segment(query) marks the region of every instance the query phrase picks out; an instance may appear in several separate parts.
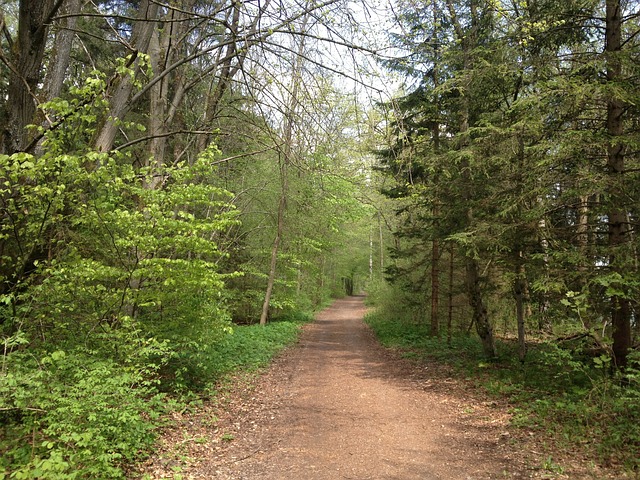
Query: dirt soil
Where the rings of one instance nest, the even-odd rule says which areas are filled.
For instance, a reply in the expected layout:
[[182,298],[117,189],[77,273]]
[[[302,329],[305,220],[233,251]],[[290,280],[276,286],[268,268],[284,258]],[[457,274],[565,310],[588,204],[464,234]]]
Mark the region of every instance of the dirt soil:
[[217,404],[206,404],[195,413],[186,412],[176,418],[179,427],[166,432],[161,451],[141,468],[148,478],[333,480],[342,479],[462,480],[552,478],[551,472],[530,467],[543,462],[527,444],[508,427],[509,416],[507,408],[473,394],[464,383],[451,377],[445,367],[412,363],[379,346],[368,327],[362,321],[365,310],[363,298],[351,297],[336,302],[317,316],[317,321],[305,327],[298,345],[288,350],[262,375],[236,379]]

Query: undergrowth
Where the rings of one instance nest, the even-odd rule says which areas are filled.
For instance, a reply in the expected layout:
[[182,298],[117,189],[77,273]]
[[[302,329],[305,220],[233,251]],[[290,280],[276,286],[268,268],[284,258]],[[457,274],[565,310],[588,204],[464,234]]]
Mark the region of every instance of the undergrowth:
[[198,366],[208,373],[205,383],[201,377],[199,385],[190,385],[190,391],[195,390],[197,386],[207,388],[212,386],[226,375],[237,370],[252,371],[267,365],[272,358],[285,347],[295,342],[298,336],[300,326],[312,320],[313,316],[307,313],[295,312],[283,317],[276,318],[263,327],[257,324],[237,326],[233,327],[233,332],[203,355]]
[[296,340],[301,324],[311,320],[311,315],[297,313],[274,321],[265,326],[236,326],[224,337],[203,338],[192,344],[181,344],[179,351],[166,342],[161,343],[151,340],[121,341],[119,359],[110,358],[102,352],[78,347],[53,352],[20,350],[4,355],[0,367],[0,479],[117,479],[125,477],[125,467],[147,455],[153,448],[158,427],[166,423],[170,411],[211,392],[223,377],[239,370],[250,371],[266,365],[275,354]]
[[402,355],[424,361],[437,361],[451,365],[467,378],[474,379],[492,395],[509,400],[513,407],[515,425],[552,436],[557,444],[567,449],[580,445],[603,465],[621,467],[629,471],[640,472],[640,362],[638,351],[631,356],[630,363],[624,374],[613,374],[605,356],[592,358],[548,342],[530,344],[525,363],[519,362],[514,342],[498,341],[499,359],[495,362],[487,362],[478,339],[467,335],[454,336],[449,345],[445,338],[429,337],[429,325],[392,319],[383,313],[372,312],[365,318],[383,345],[401,351]]

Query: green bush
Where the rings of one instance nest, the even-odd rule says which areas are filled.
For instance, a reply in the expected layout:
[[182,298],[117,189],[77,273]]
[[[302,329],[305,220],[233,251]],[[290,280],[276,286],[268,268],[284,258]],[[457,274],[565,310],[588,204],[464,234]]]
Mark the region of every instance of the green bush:
[[[295,342],[298,336],[300,325],[299,321],[284,320],[271,322],[265,326],[256,325],[240,326],[234,328],[233,334],[229,335],[226,339],[209,352],[207,360],[211,369],[216,375],[211,380],[217,380],[225,374],[238,369],[251,370],[265,366],[279,351]],[[308,318],[303,315],[303,319]]]
[[[147,453],[154,445],[156,428],[162,421],[162,414],[175,405],[168,395],[174,393],[193,395],[213,387],[225,376],[237,370],[252,371],[267,364],[273,356],[297,339],[300,326],[312,318],[308,313],[292,312],[285,318],[278,319],[263,327],[257,325],[236,327],[224,337],[217,335],[208,337],[201,332],[198,342],[182,343],[179,350],[169,348],[169,343],[146,339],[129,324],[109,333],[113,344],[118,346],[120,361],[110,358],[107,351],[78,348],[67,352],[61,350],[40,354],[24,351],[16,351],[3,357],[0,386],[0,478],[45,478],[49,479],[124,478],[124,467]],[[107,345],[106,333],[97,343]],[[158,393],[160,381],[167,394]]]
[[60,479],[91,478],[124,478],[123,465],[132,461],[148,450],[155,440],[154,430],[161,414],[165,409],[164,397],[156,393],[148,378],[147,372],[135,365],[125,365],[81,351],[66,352],[57,351],[38,357],[30,353],[14,352],[5,357],[0,384],[0,405],[3,415],[0,439],[0,477],[20,479],[35,478]]

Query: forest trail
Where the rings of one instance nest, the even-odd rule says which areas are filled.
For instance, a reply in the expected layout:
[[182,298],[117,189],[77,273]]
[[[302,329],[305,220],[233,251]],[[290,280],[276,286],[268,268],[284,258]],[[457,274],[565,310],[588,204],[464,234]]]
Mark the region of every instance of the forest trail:
[[317,316],[317,321],[305,327],[300,343],[285,354],[252,386],[244,390],[244,399],[231,401],[216,424],[214,445],[202,449],[199,461],[183,472],[186,478],[321,480],[359,479],[481,480],[499,478],[530,478],[530,474],[514,453],[506,427],[507,415],[494,405],[464,398],[464,390],[455,380],[446,378],[441,372],[434,377],[426,366],[419,367],[395,356],[379,346],[368,327],[362,321],[366,309],[362,298],[352,297],[337,301]]

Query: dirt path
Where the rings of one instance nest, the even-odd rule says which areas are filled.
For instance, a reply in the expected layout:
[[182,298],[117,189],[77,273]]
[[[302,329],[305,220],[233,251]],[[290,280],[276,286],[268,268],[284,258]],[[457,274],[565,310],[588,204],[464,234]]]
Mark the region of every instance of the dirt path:
[[362,321],[365,310],[362,298],[353,297],[338,301],[319,315],[316,322],[306,327],[299,346],[290,350],[255,385],[247,386],[241,400],[231,401],[216,425],[214,438],[197,454],[205,460],[193,462],[190,467],[182,470],[187,478],[320,480],[329,479],[475,480],[501,478],[530,478],[530,473],[515,459],[506,426],[506,416],[493,406],[460,398],[460,386],[439,375],[435,382],[429,371],[394,357],[377,344],[372,334]]

